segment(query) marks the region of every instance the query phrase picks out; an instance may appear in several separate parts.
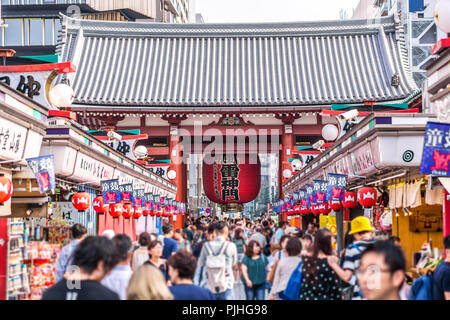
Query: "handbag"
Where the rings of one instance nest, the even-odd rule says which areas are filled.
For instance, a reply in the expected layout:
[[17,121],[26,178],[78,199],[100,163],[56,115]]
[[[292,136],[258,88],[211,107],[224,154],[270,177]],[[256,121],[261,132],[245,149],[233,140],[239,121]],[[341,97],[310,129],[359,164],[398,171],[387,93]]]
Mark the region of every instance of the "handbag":
[[284,300],[300,300],[301,289],[303,276],[302,273],[302,261],[300,261],[298,265],[290,277],[286,289],[282,292],[279,293],[279,297]]

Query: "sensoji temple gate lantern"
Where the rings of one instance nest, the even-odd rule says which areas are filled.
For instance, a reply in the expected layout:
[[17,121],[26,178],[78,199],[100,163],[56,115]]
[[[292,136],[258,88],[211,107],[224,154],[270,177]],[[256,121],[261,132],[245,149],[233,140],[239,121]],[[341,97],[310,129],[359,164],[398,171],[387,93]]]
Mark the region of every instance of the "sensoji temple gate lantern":
[[334,105],[367,106],[373,110],[381,103],[393,105],[404,102],[418,89],[413,81],[408,65],[402,25],[396,17],[384,17],[376,21],[348,20],[297,23],[193,24],[125,23],[87,20],[76,20],[63,16],[62,40],[57,50],[63,61],[72,61],[77,67],[77,72],[66,76],[76,95],[71,110],[77,113],[78,119],[92,130],[129,130],[148,137],[129,146],[132,150],[143,145],[147,148],[146,164],[178,185],[176,201],[187,202],[186,159],[190,154],[205,154],[211,142],[230,146],[225,141],[232,141],[228,154],[276,153],[279,157],[279,198],[284,199],[281,185],[295,171],[300,170],[322,151],[310,148],[325,137],[332,140],[337,130],[328,126],[322,138],[322,130],[325,125],[332,124],[342,129],[336,118],[324,116]]

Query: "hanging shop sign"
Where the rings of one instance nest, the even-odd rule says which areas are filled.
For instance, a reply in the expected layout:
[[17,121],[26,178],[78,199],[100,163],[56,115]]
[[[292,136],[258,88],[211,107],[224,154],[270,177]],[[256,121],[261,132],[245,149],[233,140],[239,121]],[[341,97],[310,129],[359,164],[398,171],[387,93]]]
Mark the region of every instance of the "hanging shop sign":
[[168,179],[167,173],[168,173],[170,165],[162,165],[160,166],[151,166],[147,168],[150,172],[152,172],[161,177],[165,179]]
[[426,174],[430,174],[438,176],[450,176],[450,171],[449,167],[450,159],[450,124],[433,122],[428,122],[426,127],[422,159],[420,170],[421,173]]
[[121,194],[121,201],[130,203],[134,203],[133,196],[133,184],[125,184],[123,185],[119,185],[119,190]]
[[133,192],[133,197],[135,206],[138,206],[143,207],[145,202],[145,190],[143,189],[135,189]]
[[54,159],[54,155],[45,155],[47,156],[42,156],[35,158],[27,159],[28,164],[35,176],[39,184],[40,192],[44,194],[51,191],[53,194],[55,187],[55,176]]
[[344,190],[347,184],[347,175],[342,175],[338,174],[328,173],[328,182],[326,199],[329,200],[338,201],[343,200],[344,192]]
[[102,194],[104,202],[104,204],[110,204],[117,203],[121,201],[121,193],[119,187],[119,181],[116,179],[112,180],[104,181],[101,182]]
[[350,154],[351,163],[352,163],[353,172],[358,175],[362,175],[367,173],[371,171],[374,167],[375,161],[370,147],[370,143],[367,143],[356,149]]
[[6,119],[0,118],[0,157],[7,159],[21,159],[22,157],[26,142],[27,134],[27,128],[16,124]]
[[78,152],[77,158],[74,169],[73,173],[72,178],[77,178],[84,181],[88,181],[99,182],[105,180],[112,179],[113,177],[114,168],[111,167],[85,154]]
[[224,204],[231,203],[246,203],[255,199],[259,193],[261,178],[261,167],[259,157],[256,156],[257,161],[251,161],[254,160],[251,155],[224,155],[220,160],[216,160],[213,164],[203,163],[203,184],[205,193],[210,200],[216,203]]

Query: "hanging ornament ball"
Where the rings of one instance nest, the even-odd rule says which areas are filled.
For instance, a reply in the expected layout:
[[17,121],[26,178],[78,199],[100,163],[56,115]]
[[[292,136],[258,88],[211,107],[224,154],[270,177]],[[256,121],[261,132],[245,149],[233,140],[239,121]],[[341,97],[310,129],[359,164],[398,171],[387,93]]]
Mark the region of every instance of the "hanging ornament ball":
[[69,85],[61,83],[52,88],[50,91],[49,96],[50,101],[53,105],[54,106],[58,108],[66,108],[71,106],[73,102],[74,98],[74,91]]
[[338,128],[334,125],[330,124],[326,124],[322,129],[322,134],[323,138],[327,141],[333,141],[337,139],[339,132]]
[[146,147],[142,145],[141,146],[137,146],[134,150],[134,153],[137,158],[145,158],[148,154],[148,152],[147,147]]
[[172,169],[167,172],[167,176],[170,180],[174,180],[176,178],[177,174],[175,170]]
[[285,169],[283,172],[283,177],[287,179],[291,178],[292,176],[292,171],[288,169]]
[[440,30],[447,34],[450,34],[450,0],[441,0],[435,5],[434,18],[436,24]]

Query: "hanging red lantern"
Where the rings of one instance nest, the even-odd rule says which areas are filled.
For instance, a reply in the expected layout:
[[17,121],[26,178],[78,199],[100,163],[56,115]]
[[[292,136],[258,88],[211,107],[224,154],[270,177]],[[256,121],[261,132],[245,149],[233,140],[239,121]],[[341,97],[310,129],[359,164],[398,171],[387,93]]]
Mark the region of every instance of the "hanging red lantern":
[[316,215],[320,214],[320,212],[318,206],[319,205],[313,204],[311,207],[311,212]]
[[322,214],[328,214],[331,210],[331,209],[328,204],[329,203],[325,202],[319,205],[319,212]]
[[6,202],[11,198],[13,191],[13,185],[10,179],[5,177],[6,176],[0,176],[0,203],[2,203]]
[[72,203],[76,210],[77,209],[79,211],[83,211],[89,208],[90,204],[90,195],[86,192],[77,192],[79,193],[75,193],[72,198]]
[[123,211],[123,205],[120,203],[114,203],[109,205],[109,209],[108,211],[110,215],[114,218],[118,218],[122,215]]
[[353,192],[348,191],[344,192],[344,198],[342,202],[342,206],[347,209],[354,208],[357,206],[357,194],[354,192]]
[[377,192],[374,188],[368,187],[364,187],[358,190],[358,196],[357,198],[360,205],[364,207],[371,207],[375,205],[376,204],[377,196]]
[[103,198],[102,196],[98,196],[94,198],[93,203],[93,207],[95,212],[101,214],[105,213],[105,208]]
[[341,210],[342,206],[341,201],[339,200],[334,200],[330,199],[328,203],[329,206],[332,210],[337,211]]
[[134,219],[139,219],[143,214],[143,208],[141,207],[134,207],[134,211],[133,216]]
[[128,218],[127,219],[132,217],[133,215],[133,206],[132,208],[131,204],[124,204],[123,206],[123,210],[122,215],[124,218]]
[[212,201],[219,204],[238,203],[246,203],[250,202],[256,198],[260,190],[261,176],[261,166],[258,155],[253,154],[249,155],[223,155],[223,157],[216,157],[220,159],[214,163],[206,163],[214,161],[206,161],[206,157],[203,163],[203,186],[207,197]]
[[151,210],[150,210],[146,208],[145,208],[142,213],[144,217],[145,216],[151,215]]

